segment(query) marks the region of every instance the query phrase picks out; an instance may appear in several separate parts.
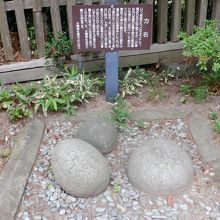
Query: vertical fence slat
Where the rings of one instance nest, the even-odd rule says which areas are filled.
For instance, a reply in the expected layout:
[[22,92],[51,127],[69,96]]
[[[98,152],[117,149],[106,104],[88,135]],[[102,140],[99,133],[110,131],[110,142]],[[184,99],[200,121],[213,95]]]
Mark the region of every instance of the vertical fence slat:
[[193,32],[194,27],[195,11],[195,6],[196,0],[186,0],[185,15],[185,30],[187,33],[191,35]]
[[151,4],[155,3],[154,2],[154,0],[145,0],[144,3]]
[[67,9],[68,25],[69,37],[71,42],[72,48],[73,51],[73,43],[74,45],[73,38],[73,29],[72,14],[72,6],[75,5],[75,0],[67,0]]
[[39,58],[45,56],[45,42],[44,31],[43,20],[42,9],[42,5],[41,0],[34,0],[33,5],[33,16],[35,32],[37,48],[37,53]]
[[92,0],[85,0],[84,3],[84,4],[88,5],[92,5]]
[[139,2],[139,0],[130,0],[130,3],[133,4],[138,4]]
[[197,26],[202,27],[204,27],[206,18],[207,17],[208,1],[209,0],[199,0],[198,9],[197,22]]
[[218,26],[220,30],[220,1],[219,0],[215,0],[213,1],[212,14],[212,19],[216,19],[218,22]]
[[157,37],[158,43],[166,43],[167,41],[167,33],[168,17],[168,1],[166,0],[161,0],[159,1],[158,2],[158,35]]
[[17,1],[13,1],[15,9],[15,12],[17,25],[19,36],[20,43],[21,47],[21,51],[24,59],[26,60],[30,60],[31,58],[31,52],[28,39],[28,35],[27,30],[25,17],[23,4],[23,0],[15,0]]
[[51,18],[52,22],[53,32],[55,38],[59,38],[58,37],[59,32],[62,32],[61,20],[59,6],[59,0],[50,0],[50,6]]
[[179,36],[181,27],[181,0],[176,0],[172,2],[172,13],[171,18],[172,16],[171,25],[171,41],[174,42],[178,41],[179,40]]
[[0,32],[3,45],[5,57],[6,60],[12,60],[14,59],[12,46],[11,41],[9,30],[7,19],[7,18],[4,6],[4,1],[2,0],[0,0]]

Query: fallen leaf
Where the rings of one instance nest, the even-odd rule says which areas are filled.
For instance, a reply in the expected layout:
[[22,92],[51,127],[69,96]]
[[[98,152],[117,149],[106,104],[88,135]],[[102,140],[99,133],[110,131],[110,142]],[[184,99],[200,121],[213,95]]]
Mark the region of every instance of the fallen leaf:
[[173,198],[172,194],[169,194],[167,197],[167,202],[168,206],[173,207]]

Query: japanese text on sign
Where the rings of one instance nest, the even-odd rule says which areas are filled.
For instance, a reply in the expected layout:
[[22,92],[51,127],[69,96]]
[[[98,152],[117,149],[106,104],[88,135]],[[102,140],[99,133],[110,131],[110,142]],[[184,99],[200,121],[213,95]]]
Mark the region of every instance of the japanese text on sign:
[[73,32],[75,48],[78,51],[93,51],[122,50],[126,50],[149,49],[151,43],[152,9],[152,5],[148,4],[142,4],[138,5],[87,5],[73,6]]

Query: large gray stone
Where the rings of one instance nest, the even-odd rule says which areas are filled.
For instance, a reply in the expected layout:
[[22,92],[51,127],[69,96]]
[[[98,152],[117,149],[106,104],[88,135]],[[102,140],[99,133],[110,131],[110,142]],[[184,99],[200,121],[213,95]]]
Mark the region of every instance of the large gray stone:
[[81,126],[79,128],[76,136],[80,139],[85,141],[91,144],[95,147],[102,153],[104,154],[109,153],[114,150],[114,149],[117,145],[117,130],[113,123],[111,121],[104,117],[97,117],[97,118],[90,120],[86,122]]
[[107,162],[105,158],[98,150],[88,143],[78,139],[66,139],[57,144],[54,151],[52,155],[52,159],[51,163],[55,178],[59,185],[68,193],[74,196],[79,197],[88,197],[97,195],[106,189],[108,185],[110,178],[110,171]]
[[130,181],[134,186],[140,190],[153,195],[167,195],[169,192],[174,194],[182,191],[188,187],[192,183],[193,177],[193,165],[191,160],[185,151],[184,151],[172,141],[164,138],[165,139],[153,139],[148,141],[145,146],[139,148],[134,151],[129,160],[128,169],[128,176]]

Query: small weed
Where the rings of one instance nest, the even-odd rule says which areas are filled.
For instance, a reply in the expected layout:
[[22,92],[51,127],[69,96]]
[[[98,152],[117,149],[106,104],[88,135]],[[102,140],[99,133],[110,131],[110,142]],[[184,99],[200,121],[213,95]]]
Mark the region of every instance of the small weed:
[[218,119],[214,121],[214,129],[216,132],[220,134],[220,119],[219,121]]
[[149,123],[143,120],[139,120],[136,122],[136,126],[142,129],[146,129],[149,128],[150,124],[149,126]]
[[212,121],[216,121],[218,118],[217,113],[215,112],[211,112],[210,114],[210,118]]
[[167,97],[167,96],[166,92],[162,89],[158,87],[157,87],[153,89],[148,91],[147,98],[147,100],[152,101],[150,102],[160,101]]
[[219,134],[220,134],[220,119],[219,121],[217,113],[213,112],[210,113],[210,118],[213,123],[214,129],[215,132]]
[[169,69],[165,71],[161,71],[163,72],[159,75],[161,76],[163,81],[164,81],[164,83],[169,85],[172,83],[170,81],[175,78],[175,74],[169,67]]
[[119,182],[118,181],[114,181],[113,186],[115,192],[118,193],[121,191],[121,186]]
[[185,104],[187,102],[187,98],[185,97],[181,97],[180,102],[182,103],[180,104]]
[[186,84],[181,84],[180,87],[180,92],[181,92],[187,95],[190,95],[191,91],[191,86]]
[[129,117],[130,111],[131,113],[131,109],[130,107],[127,103],[123,98],[119,96],[116,100],[115,104],[113,105],[111,118],[115,125],[120,128],[126,128],[127,126],[127,121]]
[[206,100],[208,92],[208,87],[206,86],[198,86],[200,87],[196,87],[192,90],[192,94],[196,102],[199,103],[204,102]]

